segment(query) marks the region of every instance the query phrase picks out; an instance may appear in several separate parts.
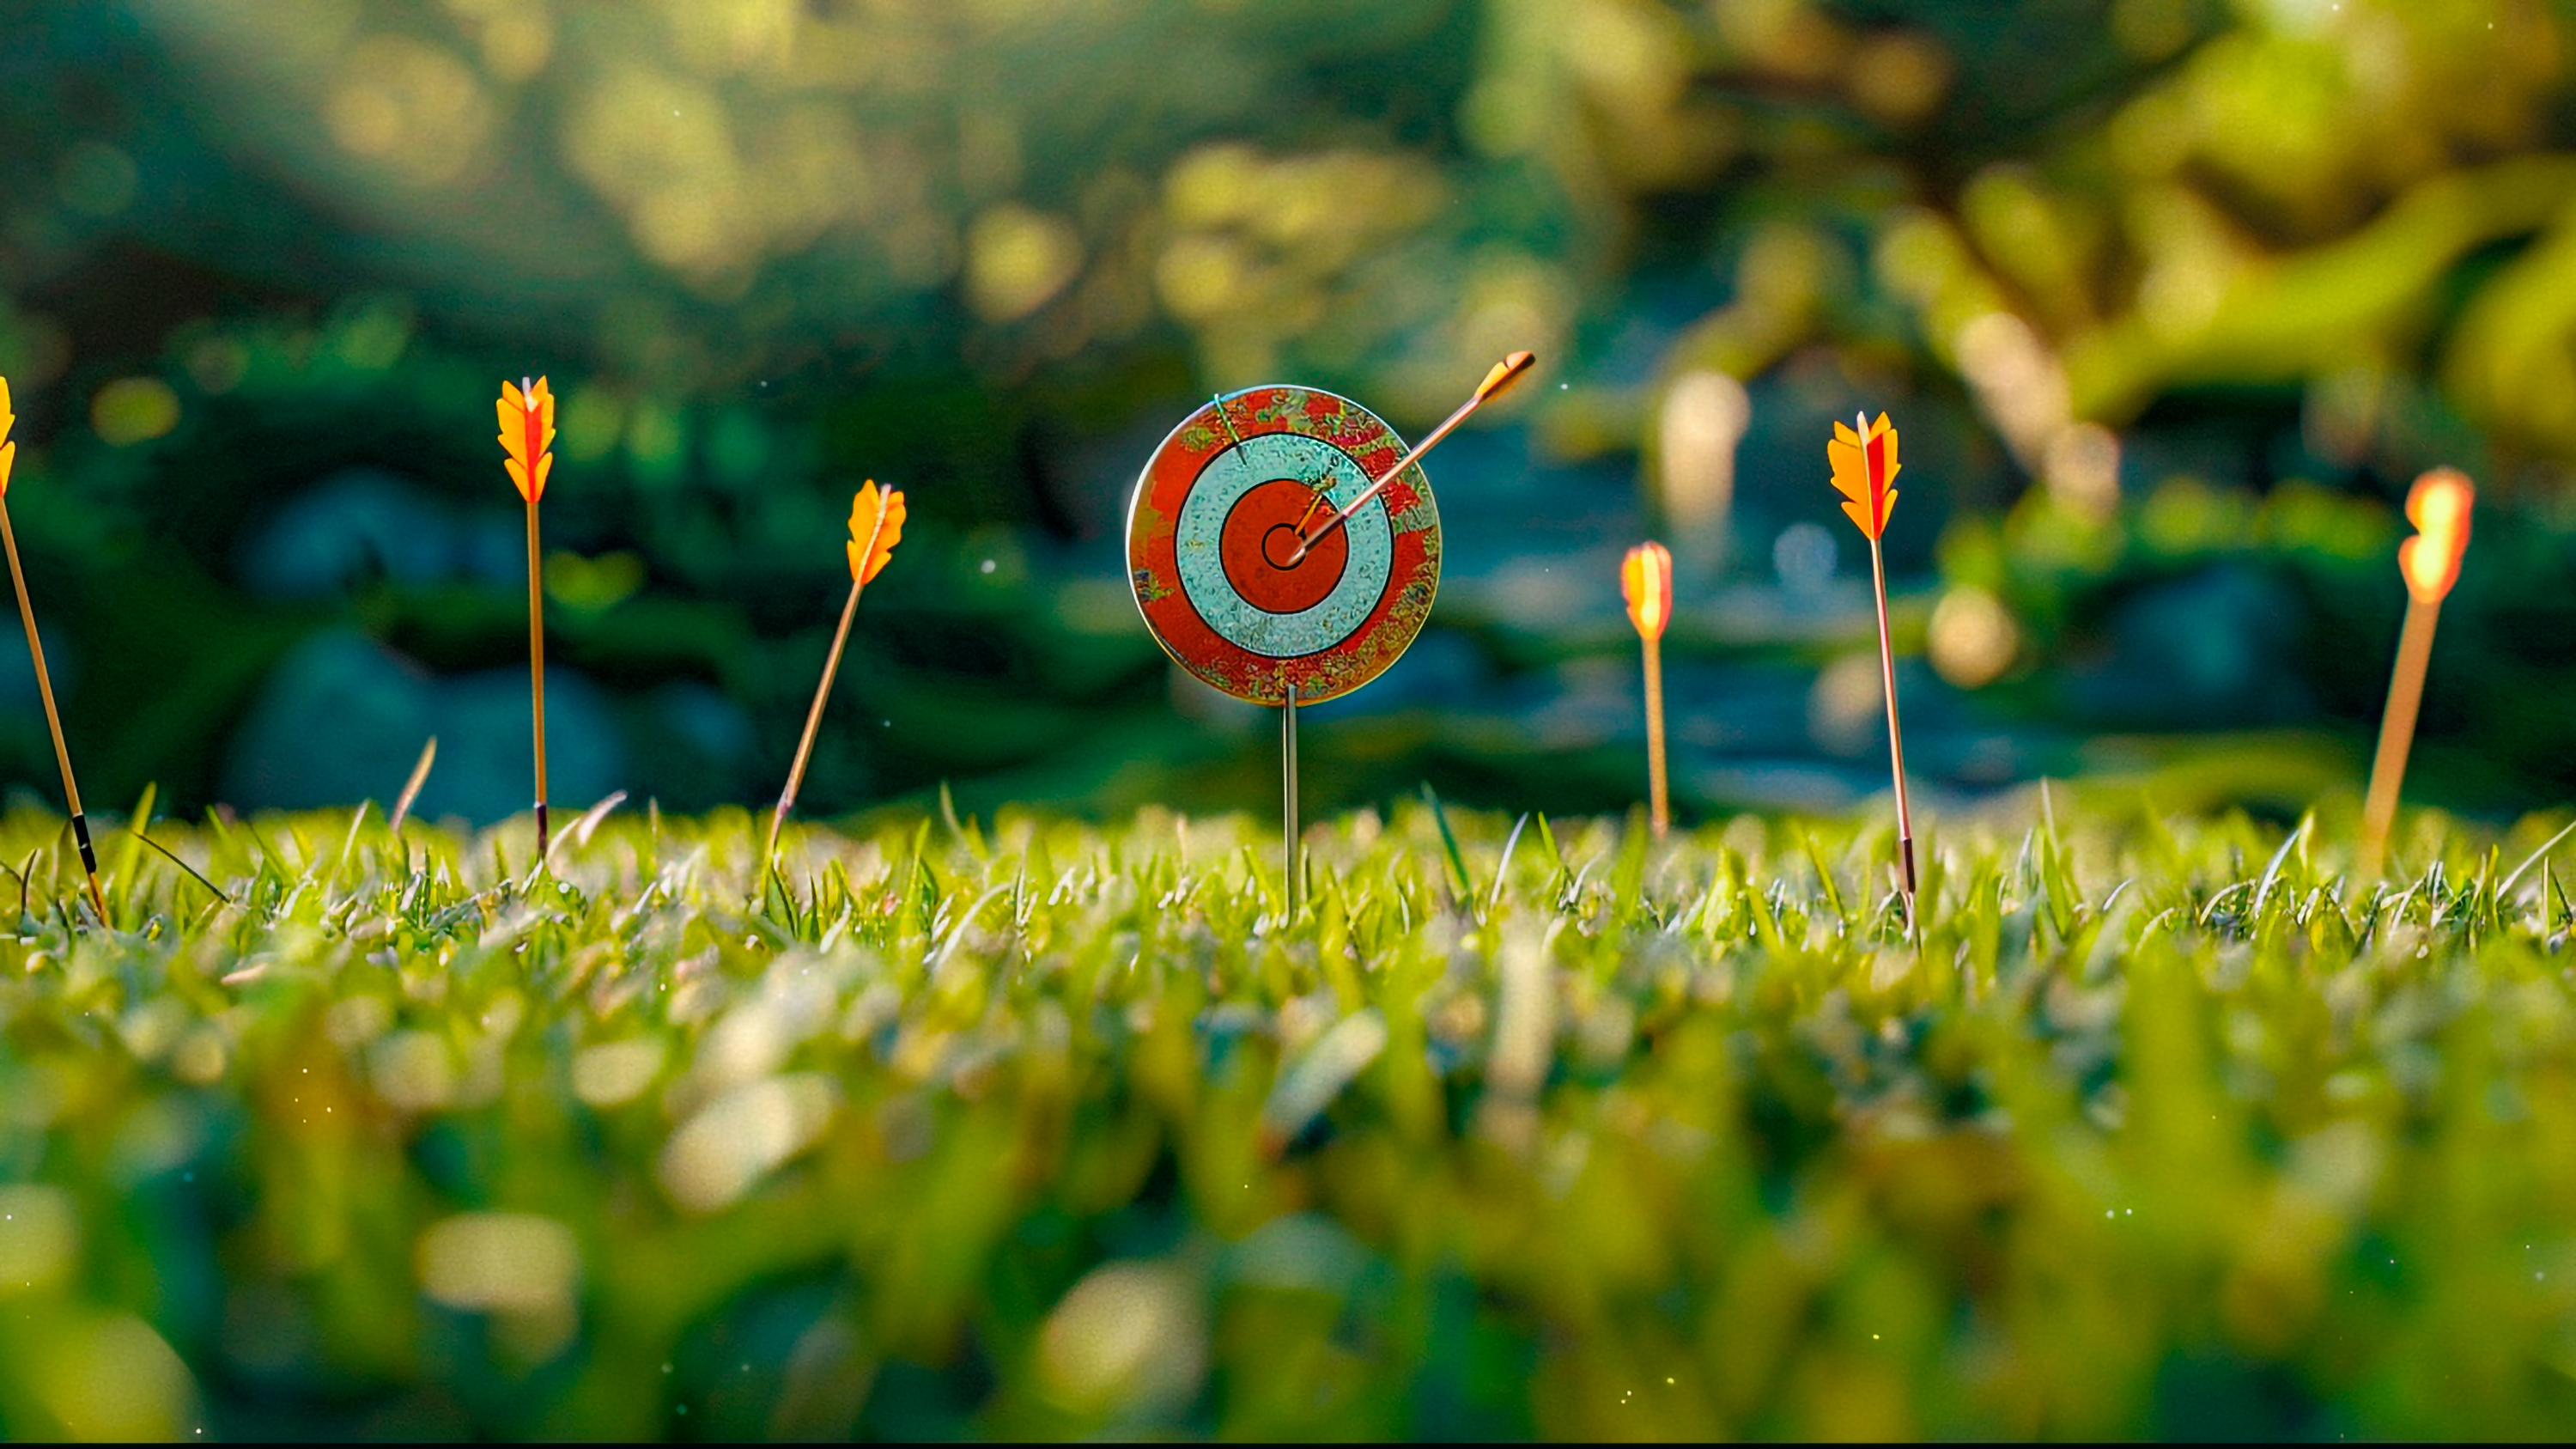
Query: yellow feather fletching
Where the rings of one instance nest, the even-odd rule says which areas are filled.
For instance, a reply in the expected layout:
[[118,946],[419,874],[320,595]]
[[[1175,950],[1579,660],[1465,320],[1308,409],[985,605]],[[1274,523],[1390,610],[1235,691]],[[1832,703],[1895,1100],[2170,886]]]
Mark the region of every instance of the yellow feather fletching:
[[1622,590],[1632,622],[1644,639],[1659,639],[1669,621],[1672,610],[1672,578],[1670,553],[1658,543],[1648,541],[1627,552],[1622,567]]
[[872,580],[885,565],[900,538],[906,515],[904,496],[899,490],[881,489],[870,479],[855,496],[849,522],[850,540],[845,547],[854,583],[862,585]]
[[2456,582],[2469,537],[2474,488],[2469,478],[2454,468],[2431,469],[2416,480],[2406,500],[2405,514],[2420,534],[2400,543],[2399,566],[2414,600],[2428,604],[2441,602]]
[[1475,402],[1481,404],[1514,383],[1535,365],[1535,353],[1524,350],[1513,352],[1492,367],[1473,395]]
[[524,499],[532,503],[540,500],[551,471],[551,446],[556,436],[555,403],[546,379],[541,377],[523,392],[518,384],[505,381],[496,405],[500,442],[506,453],[505,469]]
[[5,377],[0,377],[0,496],[5,496],[14,466],[15,442],[7,440],[7,436],[15,424],[8,385]]
[[1899,469],[1897,433],[1884,411],[1864,432],[1837,421],[1834,425],[1835,438],[1827,445],[1834,485],[1845,498],[1842,508],[1871,540],[1881,537],[1898,495],[1891,485]]

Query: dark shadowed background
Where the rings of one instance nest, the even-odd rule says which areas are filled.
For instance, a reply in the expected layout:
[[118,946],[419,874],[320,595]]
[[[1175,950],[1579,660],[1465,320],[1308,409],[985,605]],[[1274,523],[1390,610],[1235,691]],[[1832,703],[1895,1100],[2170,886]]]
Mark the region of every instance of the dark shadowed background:
[[[1145,635],[1120,576],[1125,494],[1162,432],[1211,391],[1287,379],[1344,390],[1418,434],[1509,348],[1537,349],[1544,370],[1431,463],[1449,539],[1435,623],[1394,672],[1311,718],[1306,791],[1324,805],[1436,786],[1454,799],[1547,810],[1622,808],[1642,788],[1635,653],[1616,595],[1618,553],[1653,531],[1681,561],[1670,661],[1677,792],[1687,809],[1838,806],[1885,786],[1865,558],[1825,479],[1828,420],[1865,406],[1895,415],[1907,464],[1891,535],[1912,761],[1936,803],[2047,774],[2134,777],[2178,807],[2232,799],[2279,810],[2356,782],[2401,611],[2394,501],[2421,466],[2455,461],[2484,488],[2476,543],[2438,641],[2416,793],[2467,810],[2533,805],[2576,786],[2576,551],[2576,118],[2565,77],[2571,7],[2511,0],[1986,0],[1972,4],[1621,0],[599,0],[131,0],[0,7],[0,353],[22,420],[13,511],[93,802],[296,807],[392,795],[427,736],[441,744],[423,809],[489,820],[527,800],[523,546],[491,419],[500,379],[544,372],[562,399],[559,461],[545,504],[555,798],[574,805],[621,787],[683,810],[775,792],[844,587],[840,524],[863,477],[905,489],[916,522],[865,606],[804,799],[820,813],[953,789],[961,807],[1012,798],[1095,812],[1263,803],[1276,788],[1271,722],[1178,677]],[[0,646],[0,776],[50,799],[56,786],[23,650]]]

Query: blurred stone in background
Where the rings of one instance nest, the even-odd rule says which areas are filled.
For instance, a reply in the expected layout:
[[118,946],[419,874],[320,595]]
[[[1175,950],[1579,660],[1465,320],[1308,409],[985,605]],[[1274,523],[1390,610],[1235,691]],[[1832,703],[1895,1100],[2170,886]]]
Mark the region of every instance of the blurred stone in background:
[[[435,677],[355,632],[333,630],[313,635],[282,659],[262,687],[233,743],[222,786],[224,798],[284,808],[313,808],[396,796],[428,739],[440,740],[435,766],[414,808],[424,818],[498,819],[527,808],[533,797],[533,758],[527,673],[498,670],[453,677]],[[595,685],[565,670],[547,670],[550,789],[560,806],[582,808],[618,788],[625,769],[616,715]]]

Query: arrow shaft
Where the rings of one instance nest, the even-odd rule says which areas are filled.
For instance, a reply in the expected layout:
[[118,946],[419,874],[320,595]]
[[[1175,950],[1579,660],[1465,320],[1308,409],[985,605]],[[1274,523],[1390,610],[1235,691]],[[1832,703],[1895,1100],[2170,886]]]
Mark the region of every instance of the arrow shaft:
[[1903,753],[1900,720],[1892,660],[1892,640],[1880,541],[1874,536],[1870,539],[1874,594],[1881,647],[1882,679],[1890,739],[1892,772],[1896,801],[1903,888],[1910,923],[1914,917],[1917,886],[1910,821],[1910,803]]
[[1283,824],[1285,849],[1284,899],[1287,917],[1293,921],[1299,909],[1302,890],[1302,871],[1297,728],[1298,692],[1294,681],[1284,683],[1282,711]]
[[526,503],[526,517],[535,800],[538,857],[542,860],[549,852],[548,787],[544,691],[544,648],[538,506],[533,486]]
[[[1344,525],[1396,478],[1440,443],[1481,404],[1482,397],[1471,397],[1350,502],[1327,518],[1310,533],[1305,531],[1303,519],[1300,525],[1300,545],[1287,562],[1292,566],[1302,560],[1315,543]],[[1309,503],[1308,518],[1312,516],[1316,503]],[[1320,503],[1325,496],[1319,492],[1315,502]]]
[[0,546],[5,546],[7,559],[40,693],[40,698],[48,723],[70,812],[76,816],[83,812],[59,718],[45,657],[4,498],[0,498]]
[[1651,829],[1658,838],[1668,833],[1670,817],[1659,638],[1650,635],[1643,639],[1643,669],[1650,775]]
[[[882,496],[877,513],[860,556],[860,568],[854,576],[795,755],[785,785],[775,807],[761,856],[761,878],[766,878],[783,823],[793,807],[815,740],[865,583],[866,566],[872,560],[883,531],[889,504]],[[761,888],[756,880],[755,893]]]
[[107,917],[92,844],[50,681],[49,673],[4,496],[0,493],[0,547],[5,547],[6,557],[57,762],[76,839],[82,857],[92,901],[103,926]]
[[2365,803],[2361,876],[2366,881],[2378,877],[2398,807],[2441,602],[2410,597]]

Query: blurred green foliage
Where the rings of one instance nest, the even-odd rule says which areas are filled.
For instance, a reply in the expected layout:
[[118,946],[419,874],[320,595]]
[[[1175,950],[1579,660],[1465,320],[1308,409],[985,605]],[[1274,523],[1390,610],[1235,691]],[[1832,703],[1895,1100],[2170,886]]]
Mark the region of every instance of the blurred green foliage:
[[122,831],[109,844],[111,930],[78,927],[58,819],[21,812],[0,827],[24,893],[0,984],[0,1425],[11,1437],[1060,1436],[2549,1437],[2572,1411],[2576,1029],[2562,961],[2571,924],[2554,818],[2493,832],[2412,820],[2388,886],[2346,875],[2344,811],[2292,829],[2162,817],[2115,791],[2060,793],[1926,832],[1922,954],[1907,946],[1884,826],[1744,818],[1658,844],[1635,822],[1364,812],[1312,830],[1309,910],[1284,922],[1275,848],[1256,821],[1149,813],[1109,830],[1014,811],[996,823],[894,815],[854,836],[800,829],[756,902],[749,817],[585,819],[531,872],[524,824],[474,837],[335,812],[155,830],[177,864]]
[[[1971,7],[1869,0],[850,0],[554,0],[127,0],[97,5],[0,4],[0,370],[16,385],[38,606],[61,632],[73,727],[102,792],[306,805],[389,789],[429,730],[492,737],[493,772],[458,761],[433,806],[486,820],[518,798],[494,697],[517,647],[486,405],[499,377],[549,372],[564,400],[549,579],[563,668],[594,687],[566,769],[694,809],[774,785],[825,633],[842,497],[865,476],[908,489],[920,529],[871,614],[807,798],[825,810],[961,783],[1110,812],[1259,764],[1165,669],[1117,598],[1116,542],[1126,488],[1159,432],[1207,392],[1288,376],[1353,392],[1406,427],[1436,417],[1506,348],[1537,348],[1551,378],[1452,447],[1438,471],[1453,528],[1443,677],[1357,709],[1419,717],[1425,698],[1471,701],[1477,729],[1378,718],[1346,751],[1502,804],[1534,737],[1564,737],[1541,702],[1612,649],[1521,561],[1589,571],[1648,528],[1674,544],[1712,666],[1795,661],[1820,716],[1837,696],[1788,561],[1845,551],[1817,457],[1827,418],[1884,406],[1905,426],[1909,478],[1888,545],[1902,581],[1982,551],[2029,495],[2090,528],[2196,498],[2204,531],[2269,493],[2386,503],[2427,463],[2461,463],[2509,510],[2483,515],[2466,587],[2547,596],[2506,568],[2557,567],[2576,426],[2566,219],[2575,196],[2564,1],[2008,0]],[[1936,671],[2016,745],[2024,779],[2081,730],[2192,730],[2102,694],[2104,660],[2181,700],[2247,676],[2282,687],[2212,706],[2230,726],[2299,731],[2353,754],[2372,717],[2393,581],[2233,551],[2215,576],[2046,563],[1910,586]],[[2571,784],[2554,617],[2460,610],[2436,657],[2465,681],[2427,715],[2435,789],[2478,807]],[[47,754],[21,690],[0,676],[0,776],[41,783]],[[346,727],[283,745],[264,724],[323,698]],[[1709,785],[1703,805],[1780,804],[1796,792]],[[1836,769],[1830,729],[1773,751]],[[1627,788],[1571,784],[1563,806],[1613,809]],[[378,669],[324,668],[356,639],[383,647]]]

